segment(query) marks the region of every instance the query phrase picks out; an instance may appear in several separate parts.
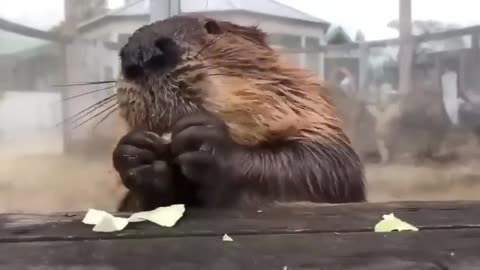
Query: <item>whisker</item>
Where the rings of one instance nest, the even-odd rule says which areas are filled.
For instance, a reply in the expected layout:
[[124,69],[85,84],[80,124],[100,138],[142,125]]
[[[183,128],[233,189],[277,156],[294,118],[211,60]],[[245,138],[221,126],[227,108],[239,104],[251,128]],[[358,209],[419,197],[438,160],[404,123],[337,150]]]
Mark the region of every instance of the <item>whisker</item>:
[[93,85],[104,84],[111,83],[115,83],[117,82],[112,80],[110,81],[100,81],[84,82],[69,84],[61,84],[51,85],[54,87],[65,87],[78,86]]
[[114,108],[103,117],[101,119],[94,127],[93,129],[97,128],[98,126],[110,116],[120,108],[117,107],[115,108]]
[[119,104],[118,103],[117,101],[116,103],[108,107],[100,112],[96,114],[91,117],[90,117],[79,124],[73,127],[72,129],[75,129],[81,126],[91,120],[102,114],[107,111],[108,111]]
[[74,124],[79,121],[90,115],[96,111],[98,109],[102,108],[103,106],[115,101],[115,99],[109,99],[102,102],[100,103],[102,104],[98,104],[94,107],[88,110],[84,115],[80,116],[71,122],[71,124]]
[[[56,125],[57,126],[58,126],[78,116],[80,116],[79,118],[81,119],[96,109],[102,106],[112,100],[116,97],[116,94],[115,94],[96,102],[72,116],[68,117],[61,122]],[[88,110],[92,110],[88,112],[83,116],[81,116],[80,115]],[[74,122],[76,121],[75,119]]]
[[115,87],[116,86],[110,86],[108,87],[99,89],[91,91],[76,95],[69,97],[66,98],[62,100],[62,102],[76,98],[87,95],[94,93],[103,91],[111,89]]

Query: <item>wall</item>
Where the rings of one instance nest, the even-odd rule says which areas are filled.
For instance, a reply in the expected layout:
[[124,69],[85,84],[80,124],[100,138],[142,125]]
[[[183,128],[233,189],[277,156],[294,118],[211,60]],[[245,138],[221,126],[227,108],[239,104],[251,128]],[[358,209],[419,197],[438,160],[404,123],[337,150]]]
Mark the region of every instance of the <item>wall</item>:
[[32,91],[5,91],[0,100],[0,143],[2,151],[0,151],[0,158],[12,158],[23,157],[31,155],[48,154],[61,154],[63,151],[63,130],[55,126],[62,120],[62,110],[58,105],[61,99],[61,94],[59,93]]
[[0,55],[0,88],[16,90],[53,90],[51,86],[62,82],[63,70],[63,57],[61,49],[61,45],[53,43],[46,45],[9,55]]
[[52,43],[9,55],[0,55],[0,149],[1,147],[0,158],[6,156],[13,158],[29,155],[59,153],[63,152],[63,133],[62,126],[56,127],[56,124],[60,123],[63,118],[61,97],[63,93],[60,88],[53,87],[54,85],[63,83],[64,69],[63,62],[62,45]]

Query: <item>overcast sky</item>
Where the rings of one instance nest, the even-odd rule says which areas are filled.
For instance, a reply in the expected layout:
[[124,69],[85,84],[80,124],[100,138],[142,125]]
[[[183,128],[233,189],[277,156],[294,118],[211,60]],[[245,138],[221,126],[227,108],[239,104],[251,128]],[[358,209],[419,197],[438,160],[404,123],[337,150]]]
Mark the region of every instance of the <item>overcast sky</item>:
[[[396,33],[385,26],[388,22],[398,17],[398,0],[277,0],[327,21],[345,26],[351,29],[361,29],[369,40],[395,37]],[[42,29],[46,29],[60,22],[63,18],[63,0],[0,0],[0,17]],[[480,24],[480,1],[476,0],[412,0],[413,10],[413,19],[431,19],[466,25]],[[118,5],[123,0],[109,0],[111,7]]]

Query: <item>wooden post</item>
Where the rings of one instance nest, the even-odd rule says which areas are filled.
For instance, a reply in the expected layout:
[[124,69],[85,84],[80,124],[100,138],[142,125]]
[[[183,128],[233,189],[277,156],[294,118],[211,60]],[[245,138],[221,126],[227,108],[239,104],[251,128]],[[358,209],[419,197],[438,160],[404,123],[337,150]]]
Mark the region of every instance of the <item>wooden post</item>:
[[321,50],[318,56],[319,60],[319,75],[322,80],[326,80],[325,69],[325,58],[326,52],[323,50]]
[[[63,27],[62,32],[63,37],[72,37],[72,42],[77,32],[78,15],[77,6],[78,5],[77,0],[64,0],[64,23]],[[70,83],[69,78],[68,72],[69,62],[67,50],[68,43],[63,41],[60,45],[62,52],[61,51],[62,63],[63,66],[62,71],[63,83],[66,84]],[[63,130],[63,151],[66,153],[70,152],[71,148],[71,132],[72,130],[68,120],[62,124]],[[62,101],[61,106],[62,118],[68,117],[69,110],[68,107],[68,103]],[[61,95],[62,99],[67,99],[70,93],[70,87],[63,90],[65,91],[61,91]]]
[[360,96],[358,97],[364,98],[366,97],[370,98],[369,94],[367,97],[368,92],[366,81],[367,74],[368,68],[368,64],[369,48],[367,43],[362,41],[359,44],[358,50],[359,54],[359,61],[358,65],[359,71],[358,79],[357,88],[356,94]]
[[[473,57],[472,55],[473,61],[469,62],[471,63],[475,63],[473,65],[475,70],[476,70],[480,69],[480,33],[476,30],[471,36],[471,50],[473,53]],[[474,94],[479,94],[480,90],[478,86],[479,86],[480,84],[480,76],[475,76],[474,79],[473,85],[477,86],[473,89],[476,93]]]
[[412,60],[413,62],[414,44],[412,38],[412,29],[411,6],[411,0],[399,0],[399,33],[400,37],[399,64],[399,89],[400,93],[404,94],[408,92],[411,88]]
[[[309,68],[307,65],[307,57],[309,57],[308,53],[306,52],[310,49],[306,47],[306,36],[304,35],[302,35],[300,36],[301,40],[301,47],[303,52],[304,50],[303,54],[300,55],[299,63],[301,67],[305,68]],[[315,72],[317,72],[316,70]]]

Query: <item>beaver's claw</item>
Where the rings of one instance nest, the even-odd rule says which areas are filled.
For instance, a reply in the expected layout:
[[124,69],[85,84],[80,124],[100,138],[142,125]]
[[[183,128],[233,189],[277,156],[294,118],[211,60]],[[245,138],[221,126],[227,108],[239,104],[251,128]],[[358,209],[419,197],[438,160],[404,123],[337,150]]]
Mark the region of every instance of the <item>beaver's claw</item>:
[[197,187],[197,197],[205,206],[225,205],[225,198],[231,199],[230,194],[235,188],[232,179],[232,168],[235,164],[235,157],[241,147],[231,139],[228,128],[224,121],[209,113],[197,113],[192,115],[184,117],[177,122],[172,133],[170,150],[173,157],[174,163],[178,165],[183,175],[188,181],[193,182]]
[[144,131],[132,131],[120,139],[113,153],[113,164],[120,176],[124,185],[129,189],[141,192],[156,192],[168,189],[172,177],[170,169],[167,164],[168,146],[168,142],[155,133]]

